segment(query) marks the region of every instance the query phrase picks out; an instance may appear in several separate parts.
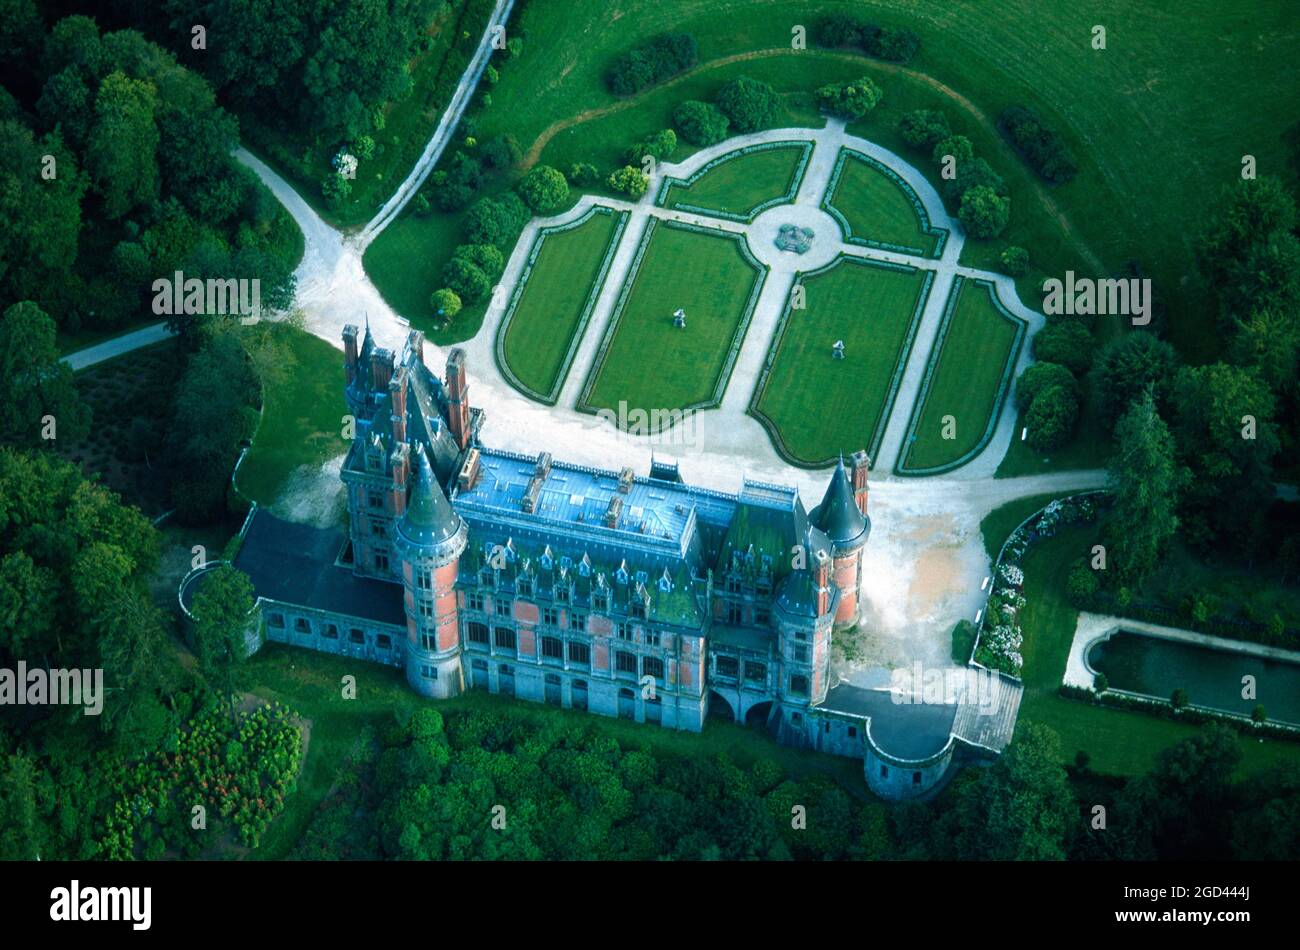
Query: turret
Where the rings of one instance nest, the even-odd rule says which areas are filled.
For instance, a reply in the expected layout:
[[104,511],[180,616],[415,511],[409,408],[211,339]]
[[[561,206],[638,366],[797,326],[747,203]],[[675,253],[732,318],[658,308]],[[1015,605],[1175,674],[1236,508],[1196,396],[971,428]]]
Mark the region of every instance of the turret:
[[822,500],[810,515],[813,524],[826,535],[831,544],[833,581],[841,594],[835,617],[835,628],[844,629],[857,625],[860,615],[859,603],[862,569],[863,549],[870,534],[870,520],[865,513],[867,493],[866,473],[869,463],[864,452],[853,456],[854,469],[852,479],[841,458],[838,463]]
[[413,484],[402,516],[397,523],[394,548],[400,559],[408,630],[406,660],[407,681],[421,694],[434,698],[447,698],[460,694],[465,689],[460,659],[459,621],[456,586],[459,559],[467,544],[467,528],[438,483],[421,444],[417,443],[413,452]]
[[802,562],[781,581],[775,592],[773,623],[778,635],[778,649],[781,659],[780,690],[783,702],[796,707],[823,701],[829,686],[829,664],[832,628],[841,595],[832,579],[832,542],[819,530],[810,524],[805,527],[802,546]]

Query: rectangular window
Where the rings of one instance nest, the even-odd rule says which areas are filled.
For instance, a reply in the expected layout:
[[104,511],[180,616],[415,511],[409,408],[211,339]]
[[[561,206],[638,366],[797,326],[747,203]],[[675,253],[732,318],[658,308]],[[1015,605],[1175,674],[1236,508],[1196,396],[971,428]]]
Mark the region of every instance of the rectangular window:
[[921,784],[922,778],[922,773],[919,771],[914,771],[912,777],[912,784],[915,786]]
[[637,658],[635,654],[623,651],[616,651],[616,668],[618,672],[636,673],[637,669]]
[[532,581],[529,579],[520,579],[517,583],[517,592],[520,597],[532,597]]
[[422,665],[421,670],[421,674],[426,679],[433,680],[437,680],[437,668],[431,665]]
[[807,632],[803,630],[797,630],[795,633],[795,639],[802,641],[807,641]]
[[727,577],[726,585],[726,589],[728,592],[737,593],[741,591],[741,584],[738,575],[732,574]]
[[267,622],[268,626],[282,629],[285,625],[284,615],[277,613],[270,613],[267,618]]
[[467,608],[471,610],[480,611],[484,610],[484,595],[480,592],[470,592],[467,596]]
[[385,505],[385,497],[383,492],[374,490],[368,491],[368,504],[371,509],[382,509]]
[[641,602],[636,602],[632,604],[631,614],[634,618],[645,619],[647,614],[647,609],[645,604]]
[[436,652],[437,648],[436,635],[428,633],[422,633],[420,637],[420,642],[422,649],[432,652]]
[[480,623],[471,623],[467,625],[467,636],[469,641],[473,643],[478,643],[486,645],[489,641],[488,627]]
[[504,598],[498,597],[494,599],[495,614],[499,616],[509,616],[511,612],[510,602]]
[[732,625],[737,625],[742,623],[742,609],[740,604],[728,604],[728,623]]
[[734,677],[738,675],[739,663],[737,659],[733,657],[718,655],[715,661],[715,671],[720,675]]
[[762,682],[766,681],[766,666],[762,663],[747,661],[744,666],[744,677],[747,681]]
[[661,659],[653,657],[642,657],[642,675],[648,675],[654,677],[657,681],[661,681],[664,676],[664,665]]
[[803,696],[808,694],[809,689],[807,676],[796,676],[790,677],[790,690],[792,694]]
[[299,633],[310,634],[311,632],[311,627],[309,622],[304,618],[300,617],[295,619],[295,631]]
[[543,608],[542,613],[542,622],[547,625],[552,626],[558,625],[558,609],[553,608]]
[[590,664],[590,648],[588,644],[570,641],[568,644],[568,654],[570,663],[585,664]]
[[755,625],[768,625],[770,621],[770,611],[766,608],[755,608]]
[[808,660],[808,647],[796,645],[794,646],[792,651],[794,661],[801,663],[806,663]]
[[586,615],[579,613],[570,613],[568,626],[571,630],[582,631],[586,631]]
[[432,618],[435,612],[433,603],[422,601],[418,604],[420,616],[426,619]]
[[376,553],[374,557],[374,562],[376,571],[387,572],[389,568],[389,560],[387,555],[382,553]]
[[557,586],[554,591],[554,598],[557,603],[566,604],[569,602],[569,591],[567,586]]
[[599,593],[593,594],[592,601],[593,609],[600,611],[607,611],[609,608],[609,598],[608,593]]
[[432,590],[432,573],[427,571],[416,571],[416,580],[417,588],[421,590]]
[[349,636],[350,642],[356,644],[363,644],[365,641],[365,636],[363,630],[356,628],[351,628]]
[[848,734],[849,738],[856,738],[857,734],[857,730],[856,727],[850,726],[848,729]]
[[387,530],[385,525],[381,522],[376,521],[372,523],[372,533],[376,538],[387,539]]
[[391,649],[391,637],[386,634],[378,634],[376,638],[376,646],[380,649],[386,650]]
[[330,639],[339,639],[339,633],[336,625],[331,623],[326,625],[323,632],[323,637]]
[[562,659],[563,655],[563,643],[558,637],[544,636],[541,639],[542,655],[543,657],[555,659]]
[[516,635],[514,630],[506,627],[496,627],[494,630],[494,638],[495,646],[502,649],[512,650],[516,649]]
[[627,641],[631,639],[630,625],[625,622],[618,622],[616,625],[616,634],[618,639]]
[[644,634],[644,641],[647,645],[656,647],[660,646],[660,633],[653,631],[646,631]]

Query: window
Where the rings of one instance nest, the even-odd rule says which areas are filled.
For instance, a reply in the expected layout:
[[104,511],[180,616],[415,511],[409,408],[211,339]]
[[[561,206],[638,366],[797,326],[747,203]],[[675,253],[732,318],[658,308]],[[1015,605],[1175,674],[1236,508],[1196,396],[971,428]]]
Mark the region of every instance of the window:
[[497,616],[509,616],[511,612],[510,602],[506,599],[502,597],[494,597],[494,611]]
[[734,625],[742,624],[742,610],[741,605],[733,603],[728,605],[727,611],[728,623]]
[[920,785],[922,780],[922,773],[919,771],[914,771],[912,775],[912,784],[915,786]]
[[435,613],[433,603],[421,601],[418,605],[418,608],[420,616],[425,619],[432,619]]
[[881,765],[880,770],[880,778],[884,779],[888,778],[888,769],[886,765]]
[[632,639],[629,625],[625,622],[618,622],[616,625],[616,635],[618,639],[627,641]]
[[558,625],[558,609],[551,607],[542,609],[542,623],[550,626],[554,626]]
[[806,663],[808,660],[808,651],[807,647],[797,645],[793,647],[792,653],[794,661],[801,663]]
[[520,597],[532,597],[533,584],[531,579],[522,578],[517,581],[517,592]]
[[568,587],[564,585],[559,585],[554,590],[554,598],[557,603],[566,604],[569,602],[569,591]]
[[339,639],[339,633],[336,625],[331,623],[326,625],[323,631],[323,636],[328,639]]
[[568,645],[569,662],[574,663],[588,665],[590,662],[590,649],[587,644],[570,641]]
[[425,679],[432,680],[437,680],[437,668],[431,665],[422,665],[421,670],[421,674]]
[[350,628],[349,638],[351,643],[358,644],[363,644],[365,641],[365,636],[363,631],[358,628]]
[[607,592],[593,594],[592,599],[592,603],[593,609],[606,612],[609,608],[609,596]]
[[385,505],[385,498],[382,491],[370,490],[368,493],[368,504],[371,509],[382,509]]
[[497,648],[512,650],[516,649],[516,635],[514,630],[506,627],[496,627],[494,630],[494,641]]
[[766,608],[756,608],[754,618],[756,625],[767,625],[770,621],[770,611]]
[[726,583],[726,589],[728,592],[737,593],[741,591],[741,586],[739,576],[735,574],[729,574]]
[[374,521],[372,524],[372,533],[376,538],[386,539],[388,536],[386,526],[382,522]]
[[484,595],[480,592],[470,592],[467,596],[467,608],[471,610],[480,611],[484,610]]
[[718,655],[715,661],[715,669],[718,674],[725,676],[734,677],[738,675],[739,667],[739,661],[734,657]]
[[380,649],[386,650],[391,649],[391,637],[386,634],[378,634],[376,638],[376,646]]
[[387,554],[381,553],[376,553],[374,557],[374,564],[377,571],[387,572],[389,569],[389,560]]
[[653,631],[644,631],[644,642],[648,645],[657,647],[660,646],[660,633]]
[[803,676],[792,676],[790,679],[790,691],[796,695],[807,695],[809,687],[807,677]]
[[791,719],[793,724],[797,725],[802,723],[802,715],[796,712],[792,714]]
[[766,664],[748,661],[744,664],[744,677],[747,681],[762,682],[766,681]]
[[436,635],[427,632],[420,635],[420,642],[421,648],[427,651],[436,652],[438,648],[437,646]]
[[800,641],[807,641],[807,632],[803,630],[797,630],[795,633],[795,638]]
[[857,730],[856,727],[850,726],[848,729],[848,734],[849,738],[856,738],[857,734]]
[[417,588],[421,590],[432,590],[432,572],[420,570],[416,572],[415,578]]
[[563,643],[559,638],[550,636],[543,636],[541,640],[542,656],[547,658],[558,659],[562,659],[563,655]]
[[312,633],[310,623],[304,618],[300,617],[295,619],[295,631],[299,633],[308,634]]
[[623,651],[616,651],[616,668],[618,672],[631,673],[635,674],[637,670],[637,658],[635,654]]
[[824,722],[824,732],[829,734],[831,730],[831,725],[829,721]]
[[647,614],[647,609],[645,603],[637,601],[632,604],[631,613],[634,618],[645,619]]
[[661,681],[664,677],[664,664],[661,659],[653,657],[642,657],[642,675],[648,675],[654,677],[657,681]]
[[586,627],[586,615],[579,613],[570,613],[568,620],[569,630],[585,631]]
[[467,637],[470,642],[482,644],[486,645],[489,641],[489,633],[486,625],[479,623],[469,623],[467,626]]
[[277,613],[268,614],[267,621],[268,626],[276,628],[284,628],[285,624],[284,615]]

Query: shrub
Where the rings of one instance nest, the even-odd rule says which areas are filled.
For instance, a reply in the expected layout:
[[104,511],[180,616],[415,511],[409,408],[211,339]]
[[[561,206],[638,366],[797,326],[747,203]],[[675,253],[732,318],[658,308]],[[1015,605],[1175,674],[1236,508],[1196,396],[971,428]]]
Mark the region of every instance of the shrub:
[[617,95],[630,95],[653,84],[660,82],[694,65],[699,57],[695,41],[689,34],[662,34],[626,52],[617,58],[606,75],[606,83],[611,92]]
[[1070,180],[1077,172],[1077,164],[1072,154],[1057,134],[1043,124],[1036,114],[1024,107],[1012,106],[1004,110],[999,119],[998,124],[1003,133],[1031,167],[1044,179],[1053,183],[1061,183]]
[[1021,277],[1028,271],[1029,263],[1029,255],[1027,250],[1022,247],[1013,245],[1004,249],[1000,255],[999,262],[1003,272],[1012,277]]
[[1103,673],[1099,672],[1095,674],[1093,685],[1095,691],[1099,693],[1104,692],[1109,688],[1109,684],[1108,677]]
[[1028,431],[1027,442],[1036,451],[1044,452],[1056,449],[1068,442],[1079,414],[1079,402],[1076,388],[1059,385],[1054,385],[1041,390],[1031,401],[1025,420]]
[[852,46],[859,46],[862,38],[862,22],[850,14],[831,14],[818,21],[813,30],[814,42],[821,46],[829,48]]
[[977,187],[987,187],[998,195],[1005,195],[1007,190],[1004,181],[983,158],[975,157],[958,165],[956,177],[943,182],[942,187],[944,198],[951,203],[959,204],[967,191]]
[[459,296],[449,288],[440,288],[431,294],[430,303],[434,314],[448,321],[462,310],[462,302]]
[[986,185],[977,185],[966,190],[962,195],[958,217],[969,234],[976,239],[988,239],[1001,234],[1009,221],[1010,207],[1010,198],[999,195],[993,188]]
[[351,144],[351,150],[360,160],[368,160],[374,157],[376,149],[376,145],[374,139],[369,135],[361,135]]
[[1072,373],[1061,365],[1048,362],[1037,362],[1026,369],[1018,379],[1016,387],[1016,406],[1023,412],[1040,392],[1052,386],[1078,387],[1078,383]]
[[903,114],[898,121],[898,128],[901,136],[908,145],[917,148],[926,148],[951,135],[951,130],[946,116],[943,112],[935,110],[918,109]]
[[582,187],[588,187],[596,183],[600,177],[599,172],[595,165],[589,163],[577,162],[571,166],[568,177],[573,184]]
[[625,153],[624,160],[627,165],[641,165],[647,155],[657,160],[667,159],[677,149],[677,135],[672,129],[665,129],[653,135],[648,136],[629,148]]
[[704,147],[721,141],[727,137],[730,123],[725,114],[712,104],[696,100],[689,100],[680,104],[673,113],[673,123],[685,141],[694,145]]
[[632,166],[626,166],[615,171],[609,176],[608,185],[613,191],[625,194],[634,199],[638,199],[645,194],[649,184],[649,178],[639,169]]
[[1103,348],[1096,359],[1094,391],[1097,395],[1099,408],[1106,419],[1113,422],[1134,403],[1148,386],[1152,387],[1158,406],[1166,406],[1171,383],[1178,364],[1178,357],[1171,345],[1148,332],[1131,332],[1123,335]]
[[504,258],[502,253],[496,246],[489,244],[464,244],[458,246],[452,257],[463,259],[475,265],[491,280],[497,279],[504,270]]
[[1093,357],[1093,345],[1091,333],[1081,321],[1065,317],[1051,319],[1035,336],[1033,342],[1033,352],[1035,359],[1065,366],[1077,377],[1081,377],[1090,368]]
[[919,50],[920,44],[919,36],[910,29],[878,28],[869,27],[863,30],[862,48],[870,55],[887,61],[906,64],[911,61]]
[[351,193],[351,181],[342,175],[335,172],[328,172],[324,178],[321,185],[322,194],[328,207],[332,210],[339,210],[348,199]]
[[748,77],[740,77],[725,85],[718,94],[717,105],[728,118],[737,132],[748,133],[770,126],[776,119],[780,101],[770,84]]
[[543,213],[553,210],[568,200],[569,191],[568,184],[561,172],[551,166],[539,165],[529,171],[518,186],[519,194],[533,211]]
[[1172,706],[1175,710],[1180,710],[1187,706],[1189,702],[1189,696],[1188,691],[1184,688],[1178,688],[1173,691],[1170,702]]
[[528,220],[529,210],[520,197],[513,192],[507,192],[495,198],[480,198],[470,209],[465,217],[463,226],[467,243],[478,244],[493,244],[503,248],[513,242],[519,231]]
[[973,146],[968,137],[960,135],[950,135],[935,144],[932,153],[932,159],[937,164],[942,163],[947,156],[952,156],[958,164],[965,163],[973,158]]
[[481,151],[483,163],[489,168],[500,171],[508,169],[514,166],[520,158],[522,153],[517,141],[513,136],[506,134],[493,137],[485,143]]
[[860,118],[873,109],[881,100],[883,93],[879,86],[869,78],[864,77],[855,81],[827,84],[817,89],[815,93],[819,108],[824,112],[837,116],[853,119]]
[[1096,572],[1088,564],[1085,559],[1080,558],[1072,565],[1067,578],[1067,596],[1072,604],[1080,607],[1088,605],[1091,598],[1096,595],[1100,587],[1100,582]]
[[970,621],[963,619],[956,624],[951,634],[951,657],[954,663],[965,664],[971,660],[976,637],[976,629]]
[[442,282],[462,300],[472,303],[482,299],[490,290],[491,280],[483,270],[463,257],[453,257],[444,267],[442,274]]

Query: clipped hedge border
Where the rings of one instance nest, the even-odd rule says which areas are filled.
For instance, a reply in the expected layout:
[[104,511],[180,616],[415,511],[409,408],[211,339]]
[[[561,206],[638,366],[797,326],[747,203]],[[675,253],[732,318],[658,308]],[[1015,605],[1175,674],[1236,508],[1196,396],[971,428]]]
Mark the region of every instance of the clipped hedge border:
[[[822,469],[836,460],[834,456],[814,462],[799,458],[786,445],[777,425],[759,409],[792,311],[791,300],[795,288],[809,279],[823,275],[846,261],[864,265],[910,273],[921,270],[913,266],[859,257],[842,253],[829,263],[812,271],[798,273],[776,328],[757,383],[747,409],[748,414],[757,419],[767,432],[777,453],[789,464],[806,469]],[[894,402],[913,349],[920,322],[935,278],[935,271],[925,271],[925,278],[915,306],[879,419],[866,448],[871,468],[875,467],[876,456],[894,409]]]
[[921,469],[907,467],[906,460],[911,453],[911,447],[947,338],[960,294],[966,279],[956,275],[946,306],[941,324],[911,416],[902,451],[894,469],[895,474],[902,476],[926,476],[946,473],[968,463],[982,452],[991,440],[1005,406],[1007,394],[1013,380],[1015,367],[1028,329],[1028,323],[1009,312],[1001,302],[993,281],[980,278],[972,279],[971,283],[982,287],[988,291],[996,311],[1016,327],[1016,334],[1011,345],[985,431],[975,446],[957,459],[942,465]]
[[[708,162],[686,179],[667,177],[662,181],[654,202],[656,206],[715,217],[740,223],[750,223],[762,212],[779,205],[791,203],[795,198],[814,150],[814,143],[810,141],[787,140],[754,144],[731,151]],[[767,200],[754,207],[745,215],[677,202],[670,206],[664,204],[672,187],[690,188],[702,177],[727,162],[747,155],[783,148],[800,148],[802,154],[792,173],[785,194]]]
[[1268,721],[1256,723],[1248,716],[1190,703],[1180,711],[1175,712],[1170,701],[1132,692],[1111,688],[1099,693],[1094,690],[1062,684],[1057,693],[1064,698],[1085,702],[1090,704],[1143,713],[1169,721],[1195,725],[1216,722],[1226,724],[1245,736],[1264,737],[1285,741],[1300,742],[1300,727],[1288,723]]
[[[836,220],[843,232],[845,242],[892,252],[935,259],[941,258],[949,236],[949,230],[932,224],[923,203],[910,184],[891,167],[863,153],[848,147],[842,146],[820,206]],[[833,203],[845,166],[849,160],[859,161],[883,174],[897,187],[902,190],[918,217],[923,231],[936,239],[934,247],[930,250],[879,241],[855,235],[846,217]]]
[[683,222],[661,220],[652,216],[648,222],[647,227],[614,307],[613,316],[605,333],[575,408],[579,412],[597,414],[602,407],[593,406],[590,402],[591,393],[601,372],[622,320],[627,303],[638,277],[647,250],[657,227],[688,231],[725,239],[733,242],[744,261],[756,271],[752,289],[741,315],[712,394],[708,399],[681,407],[683,413],[714,408],[720,405],[757,304],[769,272],[768,266],[757,260],[750,251],[744,235]]
[[[554,405],[557,401],[604,284],[629,218],[629,211],[618,211],[602,205],[593,205],[582,216],[565,224],[539,229],[534,239],[524,268],[517,279],[508,308],[497,333],[494,349],[495,360],[502,375],[511,386],[530,398],[547,405]],[[583,309],[570,337],[568,347],[549,393],[540,393],[521,381],[510,368],[505,353],[505,338],[546,237],[580,228],[598,214],[615,215],[618,219],[599,268],[594,278]]]

